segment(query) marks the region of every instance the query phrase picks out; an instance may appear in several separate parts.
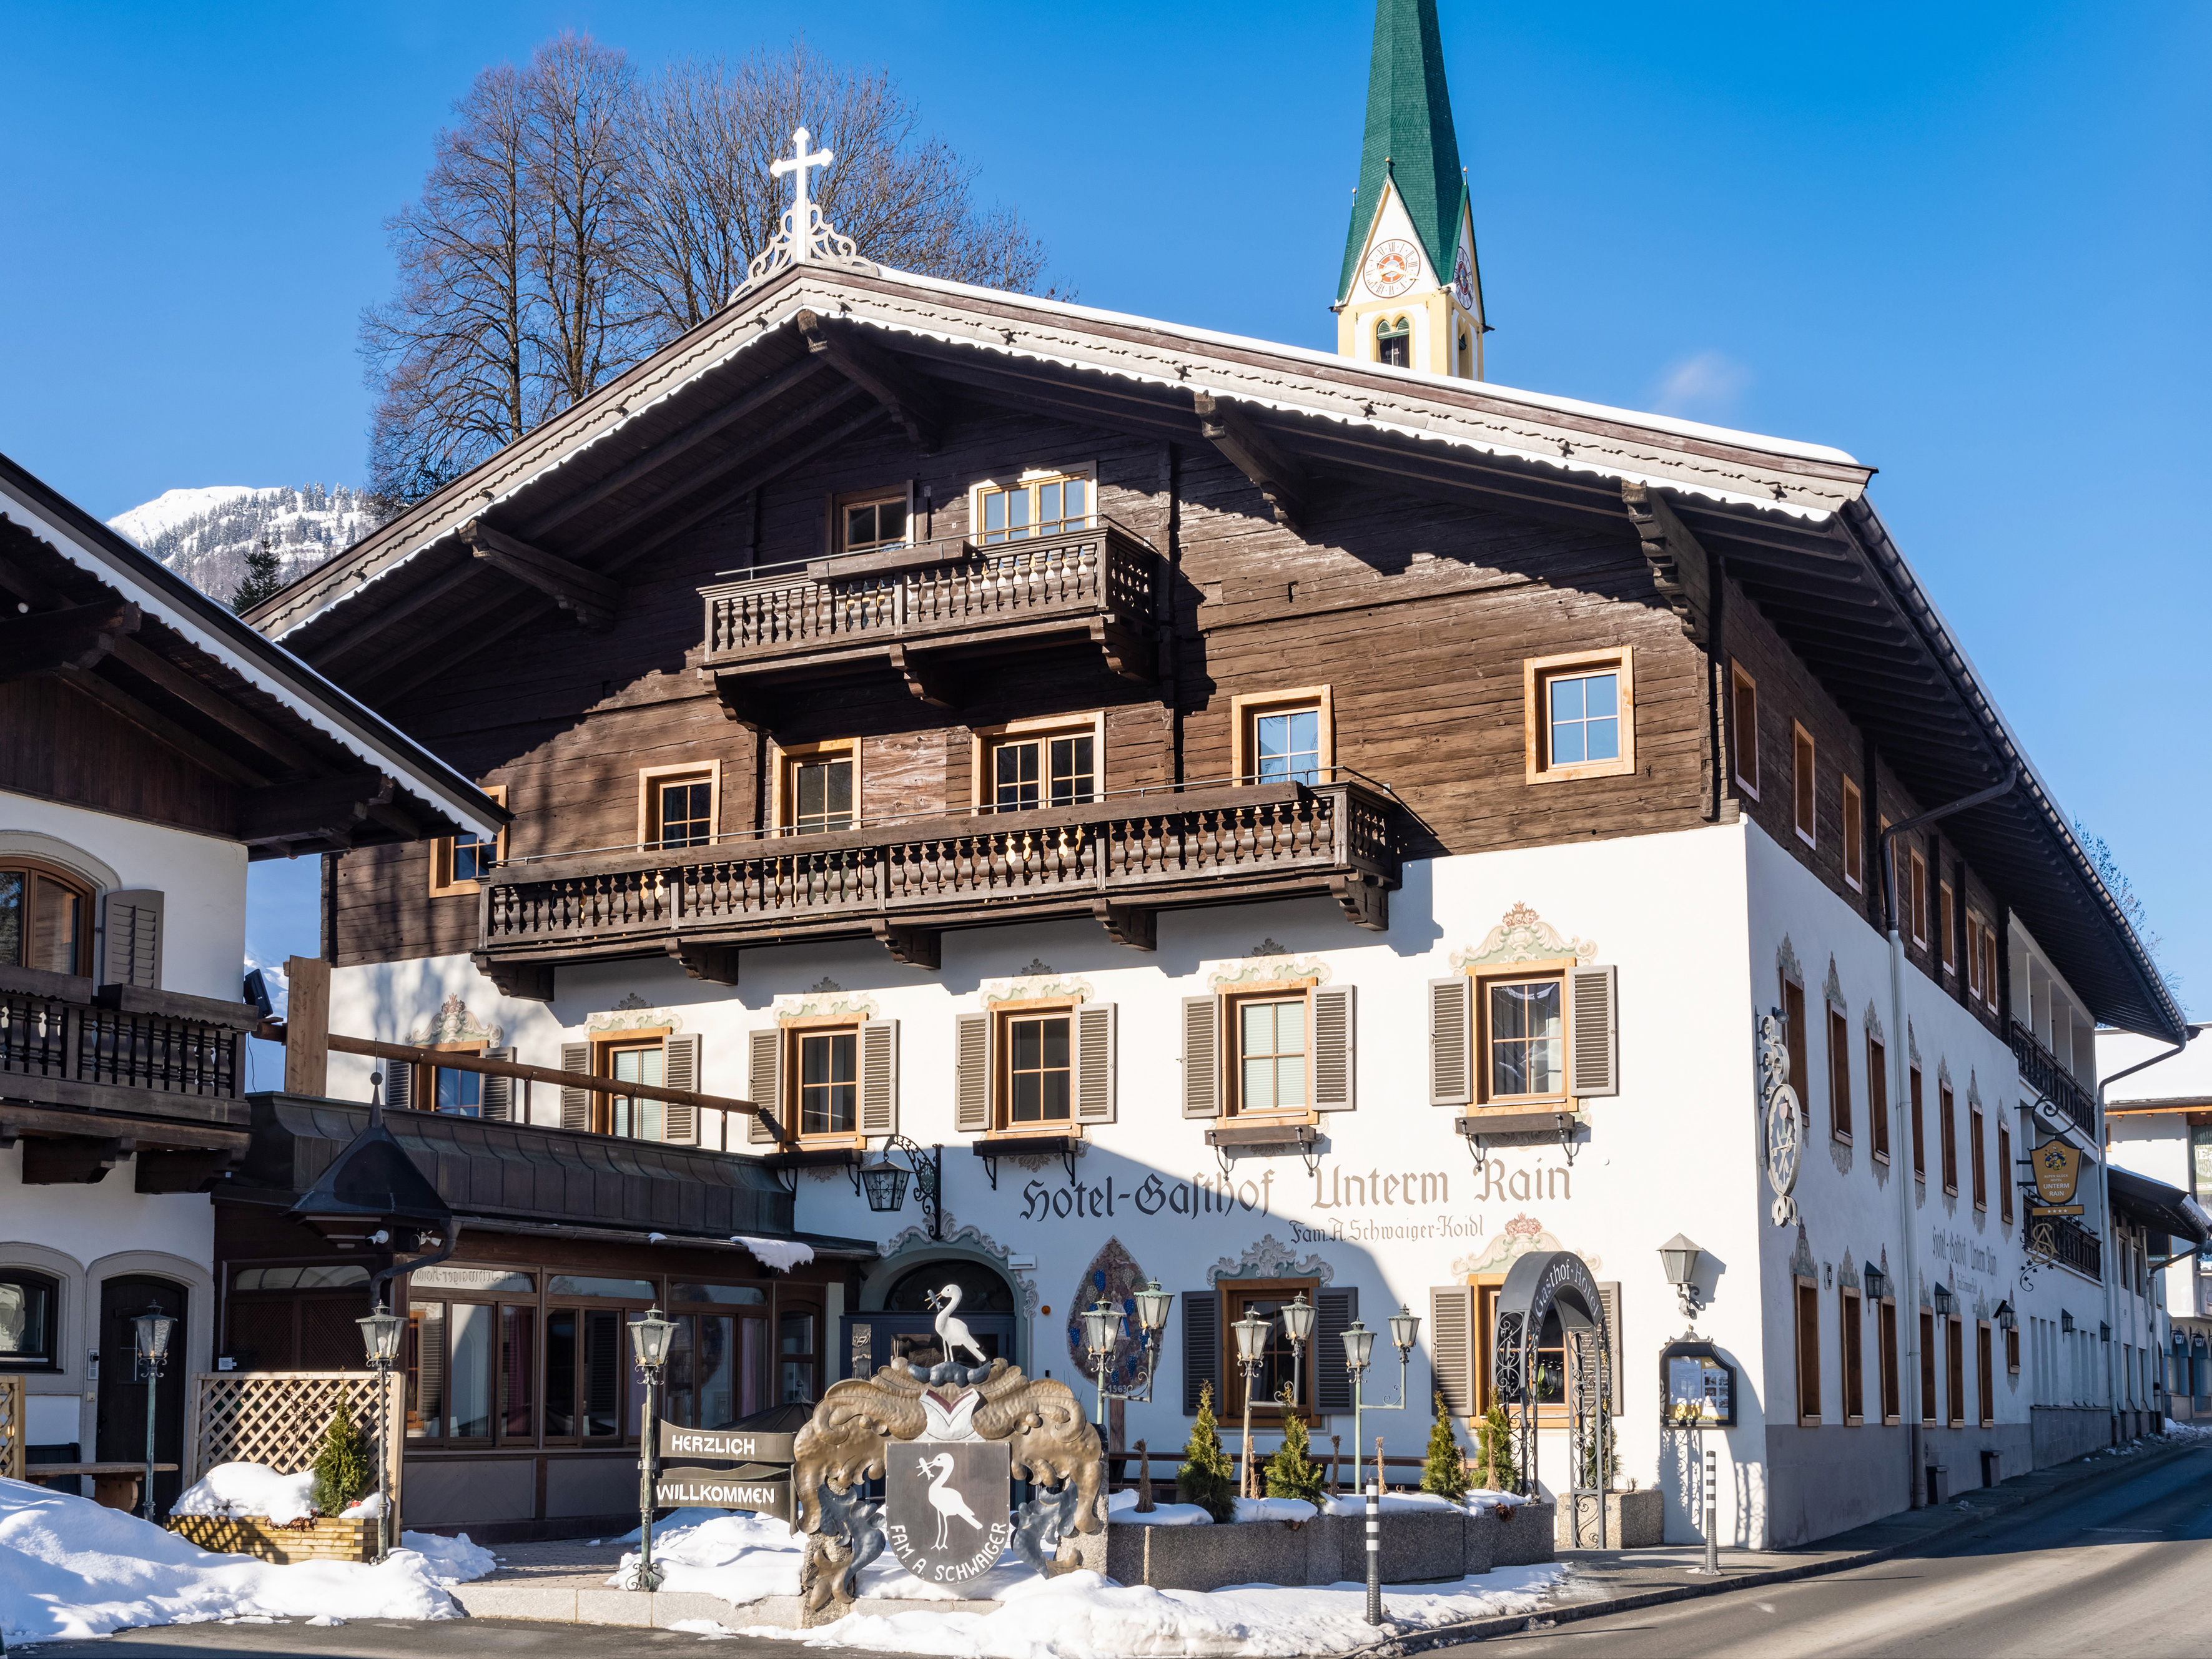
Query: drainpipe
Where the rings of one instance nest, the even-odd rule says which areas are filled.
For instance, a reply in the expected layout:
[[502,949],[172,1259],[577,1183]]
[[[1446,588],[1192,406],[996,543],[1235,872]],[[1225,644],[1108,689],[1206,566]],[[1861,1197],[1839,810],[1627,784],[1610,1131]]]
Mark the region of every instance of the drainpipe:
[[1909,1102],[1911,1046],[1905,1006],[1906,960],[1899,922],[1893,842],[1900,836],[1934,821],[1996,800],[2010,793],[2019,779],[2018,768],[2009,766],[2000,783],[1889,827],[1879,838],[1878,852],[1882,869],[1889,947],[1893,1040],[1899,1063],[1889,1066],[1892,1096],[1893,1149],[1903,1152],[1905,1168],[1899,1182],[1905,1316],[1900,1321],[1900,1405],[1907,1431],[1910,1508],[1924,1507],[1923,1409],[1919,1391],[1917,1182],[1911,1170]]
[[[2095,1096],[2096,1117],[2094,1129],[2102,1207],[2101,1226],[2105,1241],[2116,1246],[2109,1187],[2110,1145],[2106,1119],[2106,1091],[2112,1083],[2181,1054],[2201,1028],[2186,1027],[2187,1035],[2172,1048],[2100,1079]],[[2103,1251],[2102,1272],[2106,1329],[2118,1336],[2118,1329],[2116,1284],[2118,1249]],[[2108,1339],[2101,1344],[2107,1384],[2108,1411],[2112,1415],[2112,1434],[2117,1439],[2117,1413],[2119,1408],[2113,1340]]]

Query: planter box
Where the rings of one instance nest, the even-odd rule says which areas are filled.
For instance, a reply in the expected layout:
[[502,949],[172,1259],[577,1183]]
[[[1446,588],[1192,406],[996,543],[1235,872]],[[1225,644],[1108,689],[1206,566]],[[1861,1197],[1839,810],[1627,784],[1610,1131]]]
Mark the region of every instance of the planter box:
[[[1659,1547],[1663,1541],[1664,1506],[1662,1494],[1656,1487],[1629,1492],[1611,1492],[1606,1495],[1606,1548],[1632,1549]],[[1558,1509],[1554,1526],[1555,1546],[1561,1549],[1577,1547],[1572,1538],[1572,1516],[1564,1503]],[[1583,1548],[1596,1548],[1595,1509],[1584,1514]]]
[[[1357,1515],[1322,1516],[1303,1522],[1269,1521],[1190,1527],[1152,1527],[1120,1522],[1107,1528],[1105,1572],[1125,1585],[1206,1591],[1250,1582],[1305,1587],[1366,1581],[1365,1517]],[[1500,1522],[1496,1511],[1468,1512],[1457,1510],[1384,1510],[1381,1516],[1381,1554],[1385,1580],[1395,1584],[1487,1573],[1494,1564],[1520,1565],[1552,1559],[1549,1504],[1520,1505],[1512,1522]],[[1535,1510],[1543,1511],[1540,1528],[1528,1518]]]
[[307,1528],[276,1526],[259,1517],[231,1517],[187,1515],[169,1517],[167,1528],[202,1549],[218,1553],[247,1554],[280,1565],[313,1560],[368,1561],[374,1550],[374,1520],[318,1518]]
[[1481,1513],[1476,1519],[1490,1525],[1492,1543],[1491,1559],[1492,1566],[1537,1565],[1554,1559],[1554,1504],[1547,1501],[1534,1501],[1518,1505],[1504,1505]]

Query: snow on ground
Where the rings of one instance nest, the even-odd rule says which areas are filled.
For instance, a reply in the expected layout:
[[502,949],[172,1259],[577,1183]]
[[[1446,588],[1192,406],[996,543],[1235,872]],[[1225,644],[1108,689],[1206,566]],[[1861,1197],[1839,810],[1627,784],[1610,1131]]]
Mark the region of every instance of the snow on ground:
[[[1134,1492],[1111,1494],[1108,1500],[1108,1520],[1113,1524],[1164,1526],[1212,1525],[1206,1512],[1196,1504],[1161,1504],[1150,1512],[1137,1512]],[[1457,1507],[1482,1510],[1529,1502],[1517,1494],[1478,1489],[1467,1494],[1458,1505],[1441,1496],[1419,1492],[1382,1494],[1378,1507],[1386,1512]],[[1302,1500],[1272,1498],[1253,1499],[1236,1498],[1235,1519],[1241,1522],[1267,1520],[1300,1521],[1314,1518],[1315,1506]],[[1358,1516],[1365,1515],[1364,1497],[1346,1496],[1328,1500],[1324,1512],[1339,1516]]]
[[266,1517],[272,1524],[284,1525],[313,1513],[311,1495],[314,1477],[312,1470],[282,1476],[270,1466],[247,1462],[219,1464],[197,1484],[183,1492],[173,1506],[173,1514],[198,1516]]
[[289,1618],[431,1620],[458,1616],[445,1585],[481,1576],[495,1565],[489,1554],[466,1541],[403,1534],[403,1547],[380,1565],[324,1561],[278,1565],[246,1556],[210,1553],[133,1515],[28,1483],[0,1479],[0,1636],[16,1643],[95,1637],[126,1627],[227,1620],[262,1622]]

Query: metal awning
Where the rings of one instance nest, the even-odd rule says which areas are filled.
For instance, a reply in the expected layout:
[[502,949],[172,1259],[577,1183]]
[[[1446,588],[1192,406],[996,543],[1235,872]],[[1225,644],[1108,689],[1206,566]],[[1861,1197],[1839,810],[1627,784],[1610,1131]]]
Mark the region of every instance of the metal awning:
[[2112,1204],[2116,1213],[2181,1243],[2180,1255],[2203,1249],[2212,1238],[2212,1218],[2197,1199],[2182,1190],[2113,1166],[2107,1172]]

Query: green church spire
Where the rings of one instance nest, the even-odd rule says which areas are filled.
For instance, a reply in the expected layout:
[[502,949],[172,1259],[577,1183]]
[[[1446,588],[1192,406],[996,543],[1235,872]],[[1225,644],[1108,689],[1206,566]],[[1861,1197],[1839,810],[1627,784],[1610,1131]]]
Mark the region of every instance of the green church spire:
[[1449,279],[1457,241],[1459,215],[1466,193],[1448,91],[1435,0],[1378,0],[1360,174],[1338,292],[1340,303],[1349,295],[1364,246],[1381,203],[1386,178],[1394,179],[1431,265]]

